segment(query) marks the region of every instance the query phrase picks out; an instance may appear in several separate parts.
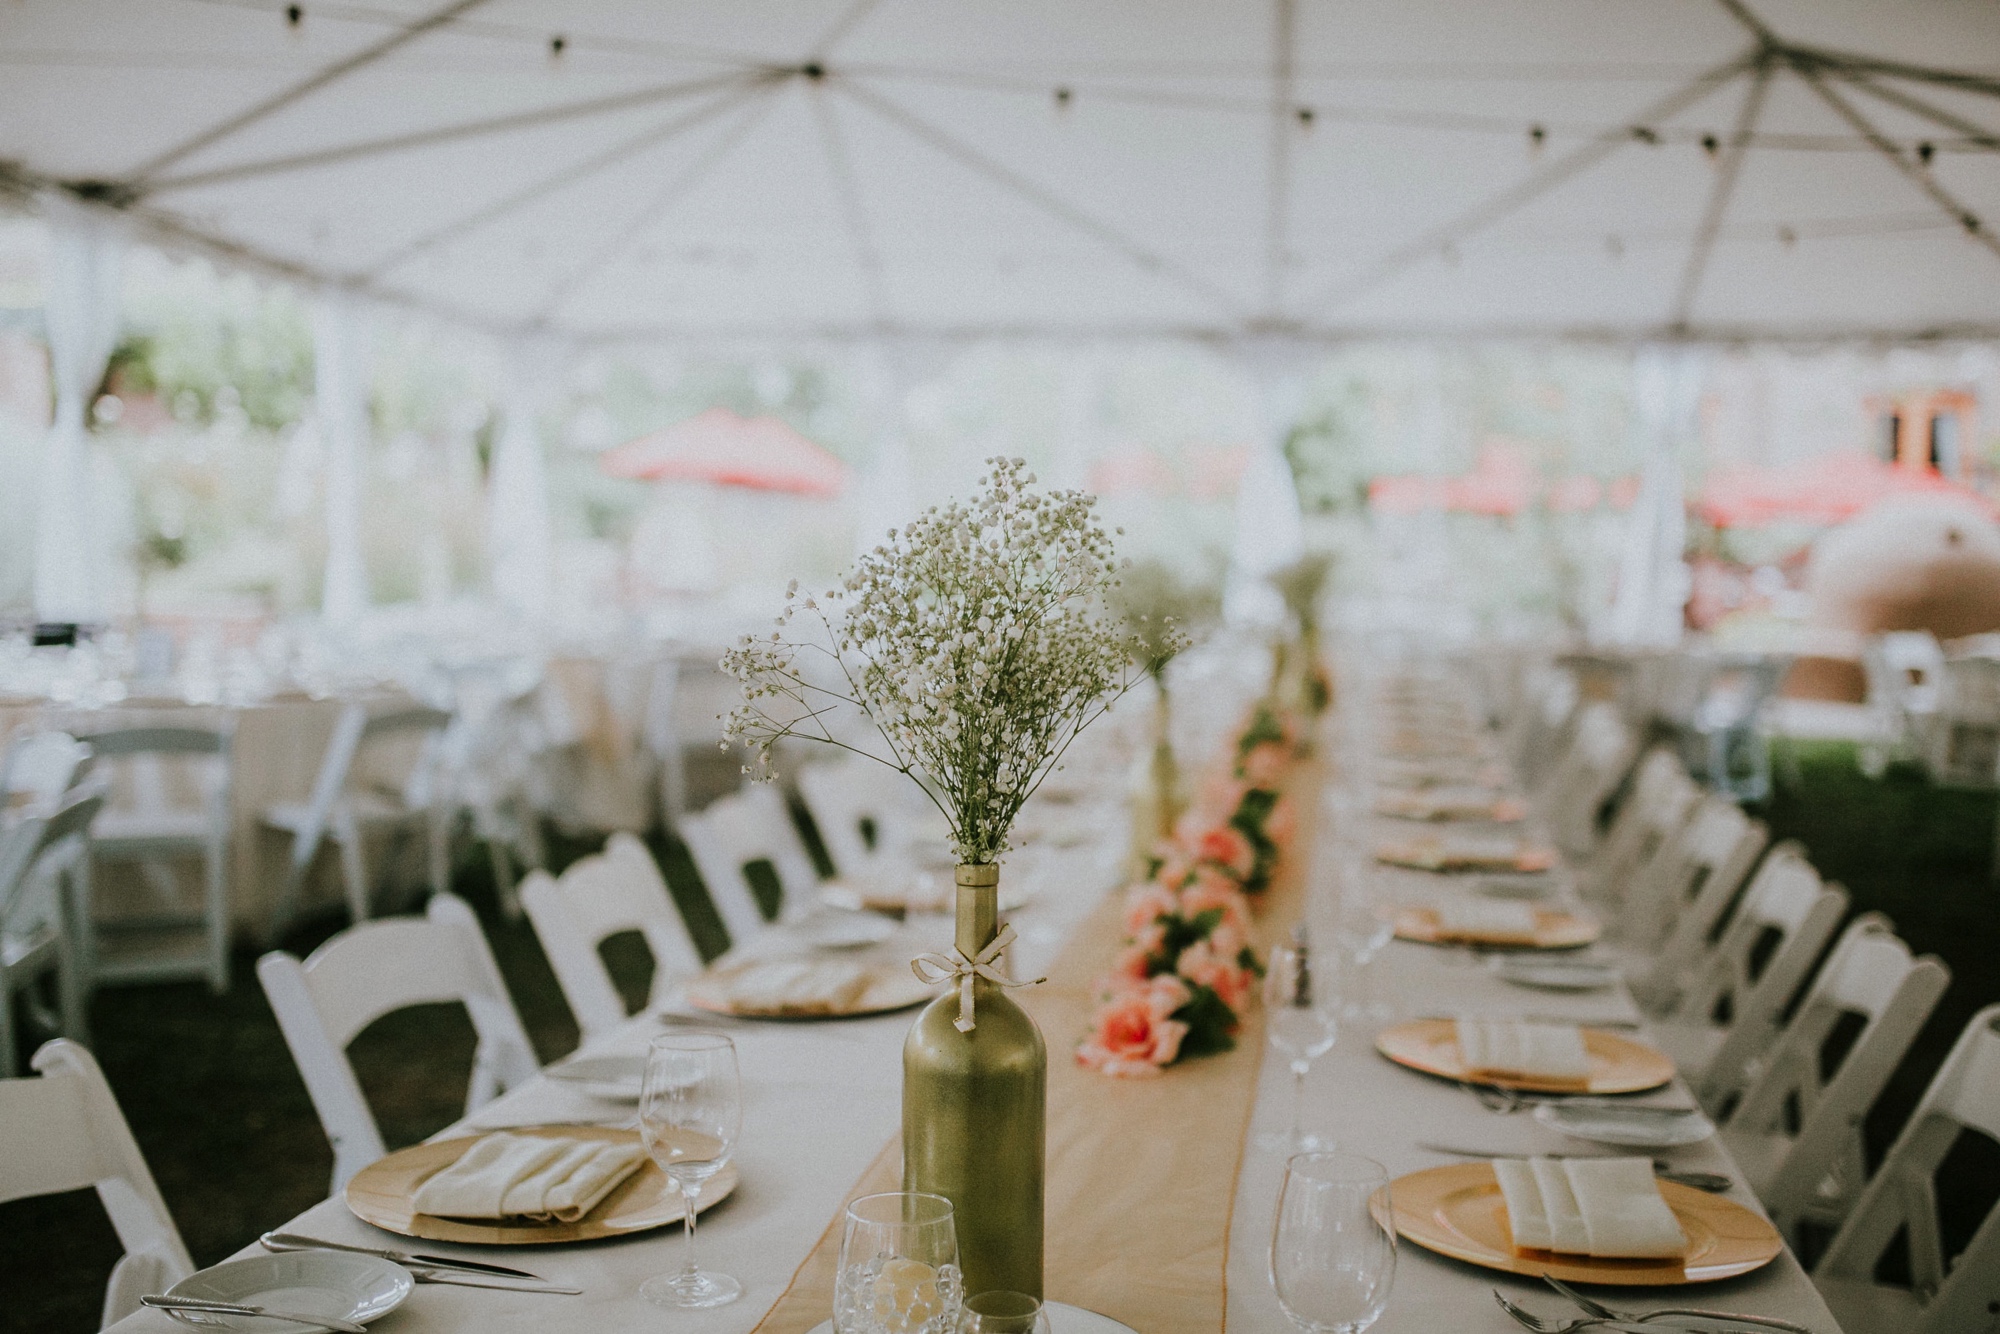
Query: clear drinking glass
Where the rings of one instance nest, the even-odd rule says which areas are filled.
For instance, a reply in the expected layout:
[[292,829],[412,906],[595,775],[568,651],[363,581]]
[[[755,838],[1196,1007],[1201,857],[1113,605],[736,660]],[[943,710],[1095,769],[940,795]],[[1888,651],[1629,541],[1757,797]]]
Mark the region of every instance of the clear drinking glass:
[[1295,933],[1295,944],[1271,949],[1263,985],[1267,1034],[1272,1047],[1288,1056],[1294,1080],[1293,1110],[1289,1132],[1282,1136],[1268,1135],[1259,1140],[1262,1147],[1291,1154],[1333,1147],[1330,1143],[1305,1132],[1303,1123],[1306,1077],[1313,1061],[1336,1045],[1338,1002],[1313,969],[1311,952],[1302,933]]
[[890,1192],[859,1197],[846,1209],[835,1293],[833,1325],[838,1334],[957,1334],[963,1297],[953,1205],[943,1196],[917,1192]]
[[671,1308],[703,1308],[723,1305],[741,1296],[741,1284],[733,1277],[699,1268],[695,1251],[696,1205],[703,1186],[727,1165],[741,1129],[741,1084],[736,1050],[728,1035],[705,1032],[680,1032],[657,1037],[650,1044],[639,1107],[640,1132],[647,1151],[679,1190],[685,1202],[684,1264],[677,1273],[658,1275],[641,1285],[641,1294],[656,1305]]
[[1004,1290],[992,1290],[966,1298],[959,1334],[1050,1334],[1050,1323],[1043,1301],[1030,1294]]
[[1276,1211],[1270,1263],[1271,1281],[1282,1308],[1298,1328],[1311,1334],[1358,1334],[1373,1325],[1385,1309],[1393,1283],[1396,1264],[1396,1235],[1391,1218],[1389,1177],[1380,1163],[1357,1155],[1330,1152],[1297,1155],[1289,1160]]
[[1368,866],[1369,852],[1359,851],[1339,859],[1336,865],[1336,938],[1351,967],[1351,984],[1342,989],[1348,994],[1343,1016],[1352,1019],[1386,1019],[1392,1017],[1387,1006],[1373,995],[1371,964],[1393,937],[1395,923],[1381,899]]

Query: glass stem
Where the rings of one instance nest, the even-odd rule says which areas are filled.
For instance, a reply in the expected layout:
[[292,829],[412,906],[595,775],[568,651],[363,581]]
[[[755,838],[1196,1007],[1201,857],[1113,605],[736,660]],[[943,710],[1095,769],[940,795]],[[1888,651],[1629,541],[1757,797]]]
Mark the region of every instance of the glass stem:
[[1309,1069],[1309,1063],[1301,1059],[1294,1059],[1291,1066],[1294,1077],[1294,1091],[1291,1139],[1294,1145],[1301,1145],[1304,1139],[1303,1116],[1305,1099],[1306,1079]]
[[695,1250],[696,1204],[700,1191],[700,1182],[684,1182],[679,1184],[685,1207],[684,1232],[684,1262],[678,1282],[685,1286],[692,1286],[700,1273]]

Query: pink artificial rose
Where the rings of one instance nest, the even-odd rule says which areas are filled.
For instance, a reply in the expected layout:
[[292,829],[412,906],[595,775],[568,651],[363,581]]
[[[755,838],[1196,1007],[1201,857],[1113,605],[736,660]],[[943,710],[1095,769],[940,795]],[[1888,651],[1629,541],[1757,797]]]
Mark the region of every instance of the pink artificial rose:
[[1245,898],[1237,884],[1212,867],[1201,867],[1180,895],[1181,913],[1191,918],[1211,909],[1221,913],[1217,930],[1230,929],[1240,934],[1247,928],[1247,906]]
[[1288,796],[1280,796],[1273,806],[1264,823],[1264,833],[1272,843],[1282,849],[1289,847],[1296,833],[1297,823],[1296,808]]
[[1114,977],[1121,983],[1145,983],[1149,978],[1152,960],[1163,951],[1166,933],[1164,926],[1154,923],[1141,932],[1117,957],[1113,967]]
[[1239,771],[1250,787],[1270,790],[1278,787],[1291,760],[1288,746],[1275,742],[1264,742],[1253,747],[1239,762]]
[[1227,772],[1218,772],[1205,781],[1197,795],[1175,829],[1176,839],[1186,844],[1203,829],[1226,821],[1237,809],[1247,789],[1246,785]]
[[1148,882],[1128,888],[1125,904],[1125,929],[1128,936],[1137,937],[1153,926],[1159,917],[1175,915],[1179,909],[1179,901],[1174,892],[1159,882]]
[[1256,867],[1256,855],[1254,847],[1240,831],[1229,825],[1221,825],[1205,830],[1196,846],[1197,853],[1203,861],[1219,865],[1241,880],[1248,877]]
[[1233,1011],[1240,1015],[1250,994],[1252,975],[1237,963],[1235,952],[1224,953],[1213,939],[1198,942],[1182,951],[1177,966],[1178,973],[1190,983],[1210,988]]
[[1092,1034],[1076,1052],[1079,1064],[1113,1077],[1144,1077],[1158,1074],[1161,1068],[1176,1059],[1188,1025],[1167,1017],[1190,997],[1187,985],[1172,976],[1163,976],[1113,997],[1094,1017]]
[[1176,841],[1169,840],[1161,843],[1156,847],[1154,855],[1158,858],[1159,864],[1152,877],[1153,882],[1169,889],[1178,889],[1184,884],[1195,868],[1194,859],[1187,850]]

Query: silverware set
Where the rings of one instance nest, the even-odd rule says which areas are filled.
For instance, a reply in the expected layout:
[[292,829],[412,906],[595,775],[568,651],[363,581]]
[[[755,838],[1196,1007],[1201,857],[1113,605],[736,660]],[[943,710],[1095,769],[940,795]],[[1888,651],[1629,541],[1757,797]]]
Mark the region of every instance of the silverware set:
[[[1493,1295],[1497,1303],[1517,1323],[1536,1334],[1571,1334],[1584,1329],[1621,1331],[1625,1334],[1659,1334],[1661,1328],[1651,1322],[1664,1319],[1714,1321],[1717,1332],[1729,1324],[1784,1331],[1788,1334],[1814,1334],[1809,1328],[1777,1318],[1697,1308],[1664,1308],[1647,1312],[1623,1311],[1596,1301],[1546,1273],[1543,1281],[1582,1311],[1582,1317],[1565,1321],[1535,1316],[1494,1288]],[[1683,1324],[1671,1327],[1684,1330],[1690,1328]]]
[[[1724,1193],[1732,1187],[1734,1181],[1726,1174],[1674,1168],[1666,1159],[1654,1158],[1652,1162],[1656,1178],[1710,1193]],[[1496,1153],[1429,1143],[1419,1143],[1416,1147],[1431,1152],[1470,1158],[1494,1158],[1519,1159],[1531,1156],[1519,1153]],[[1552,1157],[1613,1157],[1618,1155],[1592,1154],[1588,1155],[1560,1154]]]
[[1488,1110],[1504,1115],[1517,1113],[1546,1103],[1574,1106],[1589,1106],[1596,1105],[1621,1108],[1634,1111],[1655,1111],[1663,1116],[1687,1114],[1696,1110],[1690,1107],[1666,1107],[1573,1095],[1539,1096],[1524,1094],[1516,1090],[1459,1080],[1458,1087],[1473,1096]]
[[529,1271],[480,1262],[337,1243],[283,1232],[264,1233],[259,1243],[270,1251],[330,1250],[361,1254],[387,1260],[407,1268],[416,1282],[554,1295],[581,1295],[581,1289],[556,1285]]
[[264,1306],[176,1296],[165,1294],[149,1294],[141,1297],[141,1305],[162,1310],[248,1316],[302,1325],[339,1334],[368,1334],[364,1325],[330,1316],[285,1312]]

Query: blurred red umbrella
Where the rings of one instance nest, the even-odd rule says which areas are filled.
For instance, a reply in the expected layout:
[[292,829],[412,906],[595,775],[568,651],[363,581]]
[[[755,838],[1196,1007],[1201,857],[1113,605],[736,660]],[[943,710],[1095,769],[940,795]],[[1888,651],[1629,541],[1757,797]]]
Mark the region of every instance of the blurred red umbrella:
[[606,451],[599,459],[600,469],[611,476],[639,480],[686,480],[820,497],[838,496],[847,481],[847,467],[840,459],[781,420],[768,415],[746,418],[726,407],[714,407],[688,419]]

